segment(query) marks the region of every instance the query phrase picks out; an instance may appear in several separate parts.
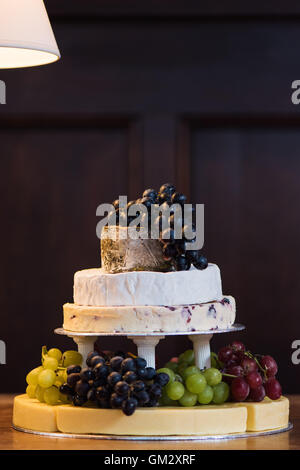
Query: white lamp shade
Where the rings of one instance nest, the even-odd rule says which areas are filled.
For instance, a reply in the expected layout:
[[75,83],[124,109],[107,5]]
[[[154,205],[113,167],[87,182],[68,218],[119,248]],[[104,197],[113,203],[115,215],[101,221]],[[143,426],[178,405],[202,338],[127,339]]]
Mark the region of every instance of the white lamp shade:
[[0,0],[0,69],[37,66],[47,64],[56,61],[60,58],[60,54],[51,26],[43,0]]

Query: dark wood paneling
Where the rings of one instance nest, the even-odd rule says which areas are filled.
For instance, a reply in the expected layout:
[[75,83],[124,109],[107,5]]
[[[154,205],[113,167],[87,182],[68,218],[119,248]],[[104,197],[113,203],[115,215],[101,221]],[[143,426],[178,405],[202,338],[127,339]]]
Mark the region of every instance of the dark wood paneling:
[[[223,280],[223,292],[236,296],[238,320],[247,325],[247,332],[239,335],[247,340],[250,349],[262,353],[268,352],[277,357],[280,367],[280,376],[286,388],[292,390],[295,386],[294,367],[291,362],[291,344],[297,338],[298,324],[297,312],[298,293],[300,289],[300,279],[297,274],[300,258],[298,246],[300,235],[300,217],[299,213],[300,187],[298,183],[300,171],[300,163],[298,152],[300,142],[299,129],[249,127],[191,129],[191,152],[192,166],[191,181],[193,199],[205,203],[205,250],[209,258],[220,266]],[[215,344],[224,344],[224,338],[218,338]]]
[[[62,323],[62,304],[72,300],[73,276],[75,271],[90,266],[100,266],[100,243],[96,236],[96,208],[98,204],[112,200],[120,194],[129,194],[128,182],[131,171],[128,152],[130,147],[128,127],[124,127],[96,128],[95,124],[87,129],[84,120],[76,126],[70,125],[45,127],[36,122],[34,127],[2,129],[0,133],[1,147],[1,170],[2,176],[0,188],[1,224],[1,244],[2,248],[0,278],[1,291],[0,304],[2,318],[1,339],[6,340],[8,351],[8,366],[0,368],[1,391],[20,390],[24,381],[24,369],[31,368],[33,362],[38,362],[41,344],[73,344],[53,336],[53,329]],[[22,350],[22,369],[18,369],[17,363]]]
[[[8,365],[0,368],[1,391],[23,390],[24,371],[38,362],[41,343],[64,345],[64,339],[53,337],[52,330],[62,322],[62,303],[72,298],[72,282],[74,270],[99,265],[99,242],[95,236],[96,206],[123,193],[134,199],[147,186],[158,186],[167,180],[176,182],[179,189],[206,206],[206,251],[210,260],[217,262],[222,269],[224,292],[235,295],[238,307],[238,319],[247,323],[248,332],[240,334],[256,349],[273,353],[279,360],[284,383],[291,393],[300,390],[295,380],[296,370],[290,361],[290,343],[298,329],[297,311],[299,222],[297,212],[299,197],[297,147],[299,143],[299,109],[290,102],[291,82],[300,76],[298,45],[300,38],[299,5],[280,1],[267,5],[256,1],[247,6],[235,1],[209,3],[189,1],[158,2],[101,0],[94,2],[48,0],[47,4],[62,57],[61,62],[40,68],[0,71],[0,78],[7,84],[7,105],[0,107],[1,229],[2,256],[0,273],[2,324],[1,336],[8,344]],[[160,363],[189,345],[187,338],[168,338],[158,346],[158,358]],[[131,343],[115,339],[102,342],[105,347],[117,348],[119,344],[134,349]],[[19,368],[20,351],[24,352],[24,361]],[[228,340],[220,337],[216,343]]]

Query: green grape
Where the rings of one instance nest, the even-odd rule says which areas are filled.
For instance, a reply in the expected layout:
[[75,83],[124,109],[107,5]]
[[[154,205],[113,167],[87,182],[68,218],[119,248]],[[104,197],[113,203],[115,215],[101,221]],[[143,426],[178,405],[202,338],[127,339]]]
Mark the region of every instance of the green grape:
[[190,350],[186,350],[182,355],[182,360],[183,362],[187,362],[190,366],[191,365],[193,364],[195,359],[194,352],[193,350],[189,349]]
[[28,385],[26,389],[26,394],[27,394],[29,398],[35,398],[35,395],[37,386],[35,385]]
[[221,404],[228,400],[230,389],[228,384],[224,382],[220,382],[220,383],[213,387],[213,403],[217,404]]
[[55,382],[56,378],[56,375],[54,371],[50,369],[45,369],[39,374],[38,379],[38,385],[43,388],[48,388],[52,386]]
[[28,373],[26,377],[26,381],[28,385],[37,385],[38,381],[38,377],[40,373],[43,369],[43,367],[41,366],[38,367],[32,370]]
[[59,399],[62,403],[66,404],[71,402],[70,401],[67,395],[60,393],[59,395]]
[[35,397],[41,402],[43,403],[45,402],[44,397],[44,389],[38,385],[37,385],[35,393]]
[[185,389],[182,383],[181,383],[177,381],[173,381],[166,385],[165,389],[168,396],[171,400],[178,400],[183,396]]
[[162,406],[177,406],[178,404],[176,400],[174,400],[170,399],[165,389],[166,388],[163,388],[162,395],[160,402]]
[[186,362],[184,359],[184,353],[181,353],[178,357],[178,363],[181,364],[182,362]]
[[177,372],[178,367],[178,363],[170,361],[166,363],[164,367],[172,370],[175,372]]
[[200,374],[201,372],[199,368],[195,366],[189,366],[184,371],[182,376],[185,381],[189,376],[196,374]]
[[200,393],[198,395],[198,402],[203,405],[209,404],[212,400],[213,399],[214,391],[212,387],[208,385],[207,385],[204,390]]
[[67,382],[67,377],[68,377],[66,369],[62,370],[59,370],[57,373],[57,377],[59,377],[59,380],[61,378],[63,382],[63,383]]
[[175,379],[175,374],[172,369],[166,368],[161,368],[156,371],[158,373],[165,373],[170,376],[169,377],[170,382],[169,383],[174,381]]
[[175,381],[179,381],[179,382],[183,383],[183,379],[181,375],[177,374],[175,374]]
[[47,404],[52,405],[56,405],[58,402],[60,397],[60,393],[58,389],[56,387],[52,386],[51,387],[46,389],[44,392],[44,399]]
[[203,374],[197,373],[198,374],[189,375],[186,380],[185,383],[186,387],[188,391],[194,394],[198,394],[202,392],[205,388],[207,384],[205,378]]
[[213,386],[214,386],[221,382],[222,380],[222,375],[220,371],[216,368],[211,368],[213,367],[206,369],[203,373],[204,376],[208,385]]
[[59,362],[61,361],[62,357],[62,353],[59,349],[55,348],[53,348],[48,351],[48,356],[54,358]]
[[45,369],[50,369],[54,371],[58,368],[58,360],[53,357],[45,356],[43,360],[43,365]]
[[181,375],[183,378],[184,372],[188,366],[189,365],[185,362],[181,362],[183,363],[179,364],[177,371],[177,373]]
[[64,352],[62,358],[62,363],[63,367],[67,367],[71,365],[81,365],[82,363],[82,356],[79,352],[71,350],[69,351]]
[[197,394],[192,393],[187,390],[186,389],[183,395],[179,400],[179,404],[182,406],[187,407],[191,407],[196,405],[197,401]]
[[63,383],[64,385],[65,381],[63,377],[61,376],[56,376],[55,382],[54,384],[58,389]]
[[218,367],[217,357],[216,353],[212,352],[211,353],[210,357],[211,361],[211,367],[216,368]]

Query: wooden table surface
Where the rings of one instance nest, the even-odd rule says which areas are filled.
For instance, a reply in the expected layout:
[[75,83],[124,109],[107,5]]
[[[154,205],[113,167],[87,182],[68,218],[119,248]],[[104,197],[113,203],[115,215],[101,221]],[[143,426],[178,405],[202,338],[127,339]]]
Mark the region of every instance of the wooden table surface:
[[133,442],[127,441],[109,441],[82,439],[60,438],[51,438],[28,434],[16,431],[11,427],[12,419],[12,413],[13,395],[0,395],[0,450],[113,450],[170,450],[174,449],[197,450],[237,449],[242,450],[275,449],[285,450],[292,449],[300,449],[300,395],[289,396],[291,408],[290,419],[294,426],[293,430],[281,434],[262,437],[245,438],[225,441],[209,442],[166,441],[162,442],[148,441]]

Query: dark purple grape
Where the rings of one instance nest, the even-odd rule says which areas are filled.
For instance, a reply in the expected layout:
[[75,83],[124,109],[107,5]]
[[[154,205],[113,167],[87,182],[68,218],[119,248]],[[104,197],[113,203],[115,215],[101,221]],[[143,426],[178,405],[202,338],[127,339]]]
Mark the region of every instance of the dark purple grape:
[[109,373],[109,369],[107,365],[102,363],[98,363],[94,368],[93,371],[95,375],[95,380],[100,379],[105,377],[105,378],[107,377]]
[[120,371],[121,370],[121,366],[124,359],[125,358],[120,355],[118,355],[111,358],[110,363],[111,368],[116,371]]
[[80,373],[81,371],[81,366],[77,365],[72,365],[66,368],[68,369],[66,371],[68,376],[69,375],[75,373]]
[[154,382],[158,384],[162,387],[166,386],[169,382],[169,375],[165,373],[162,372],[157,374],[154,380],[156,381]]
[[97,399],[97,403],[98,407],[105,409],[107,409],[111,408],[110,401],[109,399],[102,398],[98,400]]
[[143,193],[143,198],[145,197],[150,198],[154,201],[156,201],[158,193],[154,189],[150,188],[151,189],[146,189]]
[[145,389],[145,383],[143,381],[139,380],[132,384],[132,391],[135,393],[137,393]]
[[147,407],[156,407],[158,405],[158,401],[154,398],[152,398],[144,405]]
[[176,189],[174,185],[170,183],[166,183],[162,185],[159,190],[159,193],[163,193],[167,192],[173,194]]
[[96,390],[93,388],[92,388],[88,391],[87,396],[87,400],[93,402],[97,401],[96,400]]
[[133,414],[138,404],[138,401],[134,398],[128,398],[122,402],[122,409],[125,415],[129,416]]
[[71,373],[73,374],[69,374],[67,378],[67,383],[70,387],[74,388],[76,384],[81,378],[79,373]]
[[206,257],[202,255],[199,256],[197,261],[193,263],[196,268],[200,270],[206,269],[208,265],[208,262]]
[[135,360],[136,366],[138,369],[145,368],[147,365],[147,363],[145,359],[141,357],[136,357]]
[[105,359],[99,355],[95,356],[94,356],[87,362],[89,362],[88,366],[92,368],[93,368],[98,364],[105,364]]
[[81,406],[85,404],[87,400],[88,399],[84,396],[78,395],[80,394],[75,394],[72,401],[73,401],[73,405],[76,406]]
[[90,388],[89,384],[86,382],[84,382],[81,380],[77,382],[75,386],[75,390],[76,394],[82,397],[86,397],[88,392]]
[[172,203],[178,203],[182,205],[184,205],[187,199],[185,195],[177,192],[174,192],[172,195]]
[[59,391],[64,395],[74,395],[74,392],[73,387],[72,387],[67,383],[65,383],[60,386]]
[[167,261],[168,261],[178,255],[177,249],[175,245],[174,244],[166,243],[163,246],[162,250],[163,254],[163,258]]
[[153,380],[155,378],[156,374],[156,370],[154,368],[150,367],[146,367],[146,374],[145,379],[148,380]]
[[150,395],[150,397],[157,400],[158,399],[162,396],[162,389],[160,385],[156,383],[154,383],[148,388],[148,392]]
[[107,383],[112,387],[118,382],[122,380],[122,378],[121,374],[115,371],[114,371],[110,373],[107,378]]
[[123,396],[128,394],[129,390],[129,385],[124,381],[120,381],[115,384],[114,390],[118,395]]
[[121,370],[123,374],[128,371],[135,371],[136,369],[135,360],[132,358],[130,357],[123,360],[121,366]]
[[147,375],[147,373],[146,368],[142,368],[137,370],[137,374],[139,377],[140,378],[145,380]]
[[89,382],[89,381],[94,379],[95,377],[93,371],[89,368],[84,368],[86,369],[82,369],[82,371],[80,373],[80,377],[82,381]]
[[123,380],[124,380],[129,384],[131,384],[136,381],[138,377],[137,376],[136,372],[132,371],[127,371],[123,376]]
[[151,198],[143,197],[141,200],[141,204],[143,204],[147,209],[150,208],[153,203],[153,200]]
[[122,404],[123,400],[124,402],[124,397],[121,396],[116,393],[113,393],[110,398],[110,404],[112,408],[121,408]]
[[178,257],[177,255],[175,262],[175,266],[177,271],[182,271],[189,270],[191,265],[190,261],[187,259],[185,255],[179,255]]
[[150,398],[150,397],[147,391],[146,390],[142,390],[142,391],[136,393],[135,396],[138,401],[138,403],[141,407],[142,406],[149,402]]
[[104,385],[97,388],[95,393],[97,400],[102,399],[108,399],[110,396],[110,390],[107,385]]

